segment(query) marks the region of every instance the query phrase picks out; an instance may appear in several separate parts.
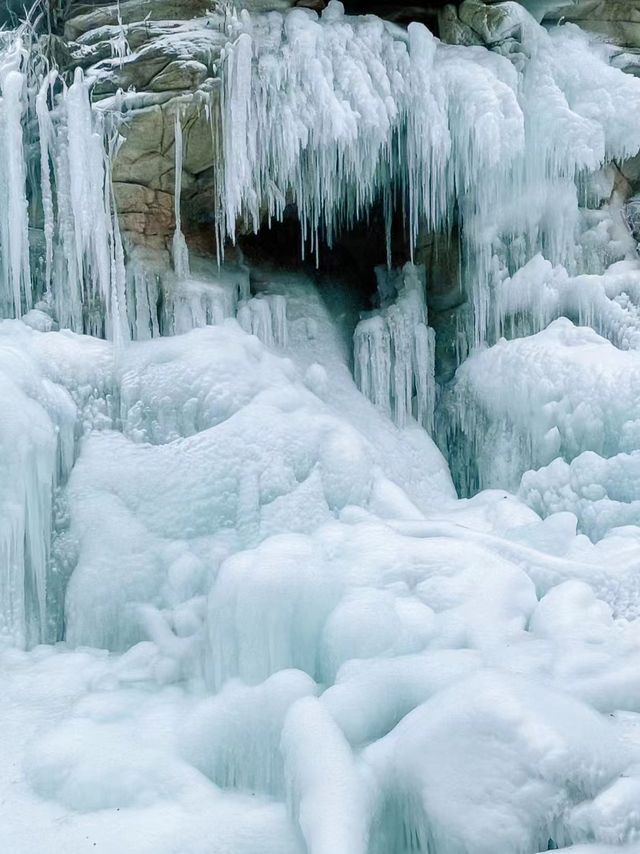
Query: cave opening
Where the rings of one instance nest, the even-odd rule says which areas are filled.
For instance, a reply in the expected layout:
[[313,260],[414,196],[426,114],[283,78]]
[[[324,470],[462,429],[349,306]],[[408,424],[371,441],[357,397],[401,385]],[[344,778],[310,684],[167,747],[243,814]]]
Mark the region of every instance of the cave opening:
[[252,269],[269,269],[292,272],[300,271],[314,279],[330,309],[337,306],[350,312],[349,324],[352,332],[361,315],[381,308],[376,268],[389,266],[398,270],[411,260],[424,267],[429,324],[436,331],[436,377],[441,384],[451,379],[460,360],[463,336],[461,331],[468,319],[469,306],[461,278],[461,242],[458,226],[454,224],[450,232],[421,231],[417,245],[411,253],[404,218],[400,212],[394,215],[388,236],[382,205],[377,205],[368,211],[367,216],[350,227],[341,229],[330,245],[321,237],[317,256],[302,244],[300,223],[295,205],[288,205],[282,221],[263,224],[257,233],[239,236],[237,246]]

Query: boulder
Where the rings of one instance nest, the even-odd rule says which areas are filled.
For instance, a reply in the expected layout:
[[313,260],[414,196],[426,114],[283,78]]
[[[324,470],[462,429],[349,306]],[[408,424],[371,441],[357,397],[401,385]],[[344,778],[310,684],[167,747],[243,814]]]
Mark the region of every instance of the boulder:
[[466,46],[483,44],[482,38],[467,24],[460,20],[457,9],[453,4],[448,4],[438,13],[438,26],[440,39],[449,44],[454,44]]
[[152,78],[147,87],[151,92],[187,90],[196,91],[208,76],[207,66],[200,62],[193,60],[174,60],[164,67],[161,72]]
[[640,0],[577,0],[577,2],[561,5],[549,11],[544,19],[549,22],[562,20],[576,23],[584,29],[597,34],[614,44],[632,48],[640,48]]
[[458,14],[461,22],[471,28],[480,38],[485,45],[492,45],[501,43],[509,39],[520,39],[522,29],[528,19],[528,14],[521,4],[509,0],[494,4],[488,4],[479,0],[463,0],[459,8]]

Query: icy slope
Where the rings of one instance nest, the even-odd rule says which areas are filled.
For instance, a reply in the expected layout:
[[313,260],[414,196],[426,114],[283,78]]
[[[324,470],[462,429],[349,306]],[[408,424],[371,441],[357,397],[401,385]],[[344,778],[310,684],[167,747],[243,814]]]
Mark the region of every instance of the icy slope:
[[[4,703],[0,710],[0,740],[11,774],[1,776],[2,841],[9,851],[35,851],[45,831],[52,853],[92,847],[111,853],[366,854],[431,850],[437,854],[534,854],[554,845],[600,841],[587,852],[631,841],[640,830],[632,805],[640,784],[640,704],[637,558],[640,542],[638,527],[606,536],[596,545],[575,534],[575,521],[563,513],[545,521],[505,492],[485,492],[468,501],[456,501],[444,461],[425,432],[412,423],[400,430],[357,391],[348,366],[348,341],[308,278],[262,270],[264,295],[286,298],[288,345],[271,349],[232,320],[166,339],[132,343],[123,351],[89,337],[35,330],[15,320],[0,325],[4,347],[13,360],[2,364],[42,414],[19,424],[2,423],[3,448],[25,436],[55,454],[56,420],[64,413],[71,428],[69,466],[60,471],[46,609],[64,644],[2,653]],[[33,500],[50,494],[49,468],[35,473]],[[59,581],[70,573],[62,625]],[[14,370],[17,358],[29,367],[24,379]],[[10,501],[25,499],[17,481]]]

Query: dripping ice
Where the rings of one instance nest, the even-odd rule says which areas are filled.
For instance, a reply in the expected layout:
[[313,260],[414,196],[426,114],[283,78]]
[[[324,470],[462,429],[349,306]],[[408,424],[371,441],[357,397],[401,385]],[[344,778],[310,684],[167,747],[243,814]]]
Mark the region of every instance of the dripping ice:
[[366,397],[389,414],[399,426],[404,426],[412,415],[427,431],[432,432],[435,402],[435,340],[433,330],[428,328],[425,295],[424,269],[407,263],[402,271],[394,274],[383,267],[376,270],[379,292],[383,300],[395,297],[393,301],[371,316],[360,321],[354,332],[354,375],[356,384]]
[[[604,163],[636,154],[639,122],[624,106],[636,97],[637,82],[608,65],[605,47],[594,46],[578,28],[569,26],[547,33],[520,7],[523,67],[498,54],[441,44],[421,24],[411,24],[405,34],[378,18],[345,18],[340,2],[331,2],[319,18],[304,8],[263,18],[239,19],[237,39],[227,53],[223,104],[225,173],[222,202],[228,235],[233,239],[238,218],[257,230],[261,211],[278,220],[289,198],[296,201],[301,225],[301,240],[317,252],[321,236],[330,244],[337,230],[352,225],[377,200],[394,199],[406,216],[410,243],[415,246],[420,228],[447,228],[457,199],[465,241],[465,273],[474,310],[473,344],[485,340],[492,331],[491,309],[495,264],[513,272],[541,250],[551,262],[580,273],[580,214],[575,183],[583,172],[596,172]],[[318,66],[330,69],[331,86],[317,86]]]

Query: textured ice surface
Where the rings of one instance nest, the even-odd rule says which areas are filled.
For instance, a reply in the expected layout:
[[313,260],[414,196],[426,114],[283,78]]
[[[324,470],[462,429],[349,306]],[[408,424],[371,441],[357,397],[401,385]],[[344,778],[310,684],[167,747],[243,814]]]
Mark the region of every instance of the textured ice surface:
[[442,428],[456,457],[452,462],[454,473],[464,490],[497,486],[516,488],[521,475],[528,469],[546,465],[558,457],[570,462],[582,452],[589,450],[606,457],[634,450],[639,446],[640,413],[639,406],[640,361],[635,350],[621,350],[589,328],[576,326],[566,318],[560,318],[535,335],[509,341],[502,339],[493,347],[478,351],[460,367],[442,415]]
[[[222,854],[373,854],[431,849],[438,854],[526,854],[583,841],[596,854],[634,839],[640,828],[633,802],[640,785],[639,527],[603,531],[597,544],[575,533],[575,516],[558,512],[545,519],[506,492],[492,491],[456,501],[444,461],[426,433],[411,420],[402,430],[357,390],[349,370],[350,340],[307,277],[260,271],[264,297],[286,299],[286,343],[267,345],[232,318],[173,337],[130,343],[124,351],[105,341],[4,321],[0,326],[0,375],[16,401],[0,432],[3,450],[21,438],[30,464],[3,482],[2,508],[22,508],[22,525],[44,507],[29,542],[50,550],[43,564],[24,562],[26,605],[11,612],[13,631],[1,656],[4,698],[0,713],[3,755],[14,771],[0,781],[0,800],[12,806],[3,815],[3,841],[9,850],[32,852],[45,828],[52,852],[76,850],[88,841],[106,852]],[[544,333],[564,357],[613,345],[563,320]],[[14,646],[58,637],[65,642],[20,653]]]
[[594,539],[598,539],[613,528],[637,524],[640,517],[640,453],[636,451],[614,455],[608,459],[588,451],[581,454],[569,463],[558,457],[548,465],[536,471],[527,471],[521,480],[519,495],[542,516],[565,511],[575,513],[581,530]]

